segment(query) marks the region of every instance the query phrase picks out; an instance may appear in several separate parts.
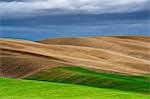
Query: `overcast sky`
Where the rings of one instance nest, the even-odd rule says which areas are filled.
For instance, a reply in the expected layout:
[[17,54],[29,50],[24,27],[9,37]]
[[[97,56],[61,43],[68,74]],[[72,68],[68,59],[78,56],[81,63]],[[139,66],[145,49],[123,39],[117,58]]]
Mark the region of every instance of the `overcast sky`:
[[149,35],[149,27],[148,29],[149,21],[149,8],[148,4],[150,3],[149,0],[0,0],[0,7],[1,29],[0,34],[1,32],[1,37],[14,38],[26,39],[33,40],[37,40],[52,37],[78,36],[93,36],[100,35],[98,36],[105,35]]

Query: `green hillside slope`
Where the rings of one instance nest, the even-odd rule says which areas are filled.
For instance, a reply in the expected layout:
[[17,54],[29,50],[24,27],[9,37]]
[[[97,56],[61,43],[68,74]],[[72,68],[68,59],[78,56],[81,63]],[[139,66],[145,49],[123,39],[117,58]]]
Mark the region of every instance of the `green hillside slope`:
[[106,99],[148,99],[149,97],[150,96],[136,93],[128,92],[124,92],[116,90],[107,89],[91,87],[78,85],[68,84],[56,83],[39,81],[25,80],[18,80],[6,78],[0,78],[0,99],[103,99],[101,98]]
[[97,72],[82,68],[78,67],[68,66],[69,67],[64,66],[66,67],[60,67],[48,69],[42,71],[28,77],[26,79],[38,80],[45,81],[55,82],[68,83],[84,85],[88,85],[89,86],[105,88],[114,89],[127,91],[131,91],[143,93],[149,93],[149,78],[145,76],[128,76],[115,74],[107,73],[97,73]]

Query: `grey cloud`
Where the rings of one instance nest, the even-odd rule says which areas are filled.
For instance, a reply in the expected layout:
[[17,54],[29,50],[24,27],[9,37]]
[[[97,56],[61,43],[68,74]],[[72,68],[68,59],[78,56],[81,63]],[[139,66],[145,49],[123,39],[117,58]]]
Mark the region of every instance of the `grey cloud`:
[[41,14],[75,14],[79,13],[80,14],[86,13],[87,14],[94,14],[113,13],[125,13],[138,11],[143,10],[148,10],[148,0],[4,0],[6,1],[4,2],[0,2],[0,10],[1,8],[0,14],[3,16],[12,16],[10,17],[17,16],[32,16]]

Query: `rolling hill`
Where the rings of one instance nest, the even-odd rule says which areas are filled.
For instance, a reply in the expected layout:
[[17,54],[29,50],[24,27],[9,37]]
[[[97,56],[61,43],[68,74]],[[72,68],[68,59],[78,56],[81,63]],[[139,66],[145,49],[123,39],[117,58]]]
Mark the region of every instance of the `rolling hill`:
[[68,84],[57,83],[49,82],[34,81],[28,80],[19,80],[7,78],[0,78],[1,87],[0,88],[1,91],[0,96],[1,99],[44,99],[83,99],[98,99],[102,98],[106,99],[110,99],[110,97],[113,97],[115,99],[121,99],[125,98],[130,99],[148,99],[149,97],[148,95],[138,94],[140,93],[127,92],[115,90],[101,88],[97,88],[80,85]]
[[149,76],[131,76],[108,73],[101,73],[90,70],[83,68],[75,66],[60,66],[62,67],[58,67],[46,69],[29,76],[26,79],[42,81],[54,82],[65,83],[76,84],[80,85],[93,86],[91,87],[106,88],[113,89],[117,90],[137,92],[145,94],[147,94],[150,92],[149,87],[150,83],[149,80]]
[[[147,75],[149,72],[150,67],[149,54],[149,46],[148,40],[135,39],[129,39],[122,37],[122,39],[121,39],[117,37],[95,37],[89,39],[92,40],[90,41],[83,41],[90,38],[74,38],[79,40],[75,40],[71,38],[70,37],[67,41],[65,37],[64,40],[63,45],[58,42],[62,43],[61,39],[56,39],[57,43],[53,43],[54,39],[47,40],[43,41],[35,42],[22,40],[8,39],[0,39],[0,44],[1,44],[0,48],[1,52],[1,74],[2,76],[13,77],[23,77],[27,75],[29,75],[44,68],[54,67],[63,64],[76,66],[80,66],[93,69],[97,71],[102,71],[114,73],[118,73],[132,75]],[[69,45],[68,45],[64,42],[70,42]],[[139,56],[138,56],[134,53],[138,53]],[[77,44],[75,44],[71,42],[75,42]],[[80,42],[81,46],[78,46]],[[45,43],[46,41],[50,44]],[[104,39],[106,43],[102,43],[104,42]],[[144,38],[142,37],[137,37],[140,38]],[[144,39],[148,39],[148,36],[147,38]],[[117,43],[114,42],[116,41]],[[41,42],[43,43],[38,43]],[[85,46],[88,45],[90,46]]]
[[149,51],[150,51],[149,43],[150,37],[140,36],[126,36],[100,37],[89,37],[67,38],[59,38],[47,39],[34,42],[32,41],[12,39],[0,39],[0,54],[1,52],[0,59],[1,62],[0,67],[0,76],[5,77],[18,78],[36,80],[52,82],[57,82],[84,85],[101,88],[109,88],[113,90],[118,90],[127,91],[138,92],[146,94],[149,93],[149,81],[150,59],[150,55]]
[[84,37],[72,38],[51,38],[38,41],[38,42],[46,44],[50,44],[67,45],[80,46],[87,47],[98,48],[111,51],[122,53],[126,55],[147,60],[150,60],[150,53],[146,53],[150,50],[149,47],[150,37],[146,36],[106,36],[108,37],[102,36],[99,36],[95,37]]

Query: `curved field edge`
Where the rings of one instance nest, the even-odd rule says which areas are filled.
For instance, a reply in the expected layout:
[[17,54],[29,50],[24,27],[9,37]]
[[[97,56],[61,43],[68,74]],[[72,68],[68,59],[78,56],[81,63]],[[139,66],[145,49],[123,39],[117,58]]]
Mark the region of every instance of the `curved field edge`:
[[150,97],[147,95],[140,94],[131,92],[125,92],[116,90],[99,88],[90,87],[86,86],[70,84],[66,84],[49,82],[38,81],[26,80],[13,79],[7,78],[2,78],[1,76],[0,81],[0,86],[1,84],[0,91],[1,89],[0,98],[3,99],[25,99],[29,98],[34,99],[41,99],[45,98],[54,99],[86,99],[102,99],[100,98],[106,99],[110,99],[110,97],[113,97],[115,99],[135,99],[146,99]]
[[69,83],[74,84],[85,85],[94,87],[105,88],[121,90],[126,91],[130,91],[144,93],[146,94],[149,93],[149,84],[150,84],[149,80],[149,76],[128,76],[116,74],[110,73],[101,73],[87,69],[75,66],[60,66],[62,67],[57,67],[44,70],[41,71],[29,76],[26,78],[25,79],[35,80],[44,81],[54,82]]

